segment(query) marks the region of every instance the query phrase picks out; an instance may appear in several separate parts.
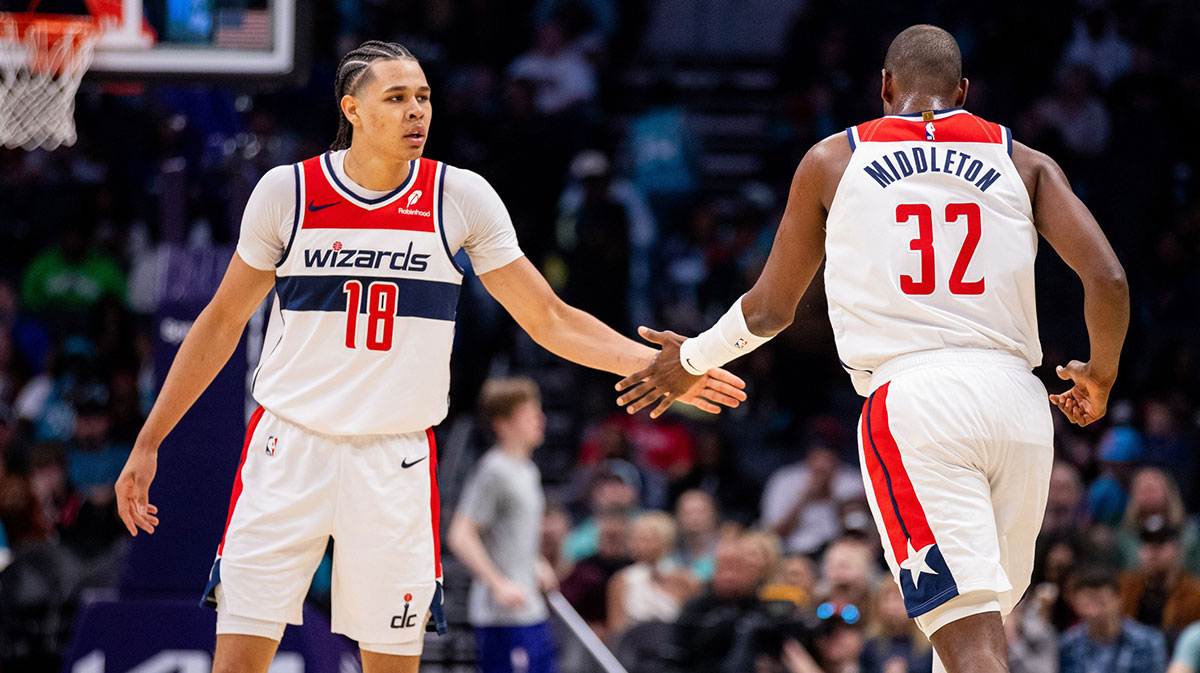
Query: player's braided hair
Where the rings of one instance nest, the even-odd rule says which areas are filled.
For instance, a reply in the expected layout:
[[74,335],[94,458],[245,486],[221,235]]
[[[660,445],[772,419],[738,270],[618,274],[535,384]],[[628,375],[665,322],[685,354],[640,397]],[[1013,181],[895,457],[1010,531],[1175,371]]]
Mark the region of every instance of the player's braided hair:
[[374,40],[369,40],[345,55],[339,64],[335,81],[335,100],[338,105],[339,125],[336,137],[331,146],[331,150],[348,149],[351,144],[353,127],[340,108],[341,99],[348,94],[352,94],[364,80],[363,76],[374,62],[398,59],[417,59],[408,49],[397,43]]

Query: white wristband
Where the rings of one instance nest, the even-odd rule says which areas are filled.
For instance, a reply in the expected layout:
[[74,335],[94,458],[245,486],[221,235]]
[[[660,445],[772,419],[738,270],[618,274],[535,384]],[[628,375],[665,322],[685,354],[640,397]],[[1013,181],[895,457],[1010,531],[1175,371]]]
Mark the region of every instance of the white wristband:
[[736,358],[753,351],[772,338],[753,335],[747,326],[742,309],[742,298],[739,298],[725,315],[712,327],[698,336],[685,340],[680,348],[680,358],[682,366],[692,375],[701,375],[712,369],[719,368]]

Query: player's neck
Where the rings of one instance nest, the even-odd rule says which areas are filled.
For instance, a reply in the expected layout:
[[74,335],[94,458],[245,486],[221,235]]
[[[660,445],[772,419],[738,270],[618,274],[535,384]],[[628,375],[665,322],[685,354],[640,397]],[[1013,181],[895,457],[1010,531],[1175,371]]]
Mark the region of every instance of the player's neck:
[[346,152],[343,162],[343,170],[349,179],[364,189],[374,191],[390,191],[400,186],[409,177],[410,161],[398,161],[352,145]]
[[898,95],[892,106],[891,114],[896,115],[910,114],[933,110],[943,110],[955,107],[954,102],[945,97],[914,93]]

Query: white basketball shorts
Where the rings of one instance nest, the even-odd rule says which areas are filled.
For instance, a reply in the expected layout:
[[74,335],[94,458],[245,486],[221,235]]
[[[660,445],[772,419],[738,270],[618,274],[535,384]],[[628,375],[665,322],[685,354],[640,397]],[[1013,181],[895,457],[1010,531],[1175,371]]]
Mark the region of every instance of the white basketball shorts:
[[[419,649],[430,615],[439,632],[445,632],[442,603],[436,449],[432,431],[402,435],[323,436],[287,421],[259,407],[249,421],[239,469],[234,482],[225,533],[213,565],[203,604],[237,617],[269,622],[302,624],[302,604],[331,536],[334,540],[332,591],[332,630],[363,643],[386,645],[411,643]],[[215,589],[221,587],[219,606]]]
[[899,356],[875,371],[860,423],[860,458],[868,498],[892,573],[902,591],[907,611],[927,635],[968,613],[958,607],[979,606],[978,612],[998,609],[1006,617],[1028,586],[1033,566],[1034,546],[1045,508],[1053,459],[1053,431],[1047,392],[1022,358],[1000,351],[950,349]]

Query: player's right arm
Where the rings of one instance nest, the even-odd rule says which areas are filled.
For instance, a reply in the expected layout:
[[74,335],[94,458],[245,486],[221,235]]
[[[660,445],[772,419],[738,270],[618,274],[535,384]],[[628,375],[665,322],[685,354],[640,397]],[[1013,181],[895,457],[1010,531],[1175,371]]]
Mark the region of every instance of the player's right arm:
[[156,472],[158,447],[220,371],[233,353],[249,319],[273,286],[275,264],[282,256],[294,223],[296,191],[294,168],[282,165],[267,172],[255,188],[246,206],[237,249],[213,298],[197,318],[180,347],[168,373],[162,389],[137,439],[125,466],[115,485],[119,515],[130,533],[136,537],[139,528],[151,534],[158,523],[157,508],[148,503],[148,490]]
[[1117,377],[1119,360],[1130,316],[1128,283],[1122,265],[1097,222],[1086,206],[1074,193],[1064,173],[1053,159],[1020,143],[1014,143],[1013,158],[1031,196],[1035,226],[1056,252],[1078,275],[1084,287],[1084,314],[1090,342],[1090,358],[1088,362],[1073,361],[1056,369],[1059,377],[1073,382],[1073,388],[1060,395],[1051,395],[1050,399],[1072,422],[1084,426],[1104,416],[1110,391]]
[[130,533],[136,537],[138,527],[151,534],[157,523],[156,508],[148,503],[148,490],[156,471],[158,447],[224,366],[234,351],[249,320],[274,284],[274,272],[256,269],[246,264],[236,252],[214,297],[197,318],[181,345],[168,373],[162,389],[137,439],[125,466],[115,485],[119,515]]

